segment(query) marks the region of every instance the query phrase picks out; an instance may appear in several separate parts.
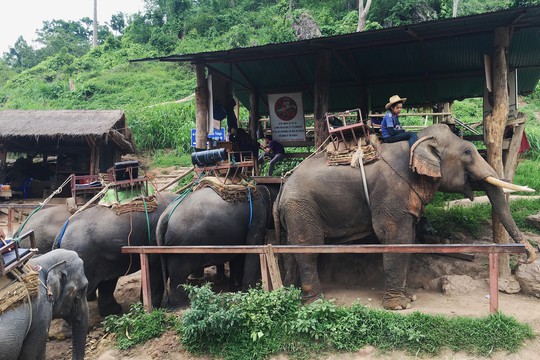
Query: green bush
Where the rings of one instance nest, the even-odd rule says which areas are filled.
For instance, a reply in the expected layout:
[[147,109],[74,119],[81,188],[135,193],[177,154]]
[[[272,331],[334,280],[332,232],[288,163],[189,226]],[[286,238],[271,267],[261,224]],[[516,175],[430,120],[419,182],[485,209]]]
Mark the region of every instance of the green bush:
[[163,310],[157,309],[150,313],[146,313],[141,302],[131,305],[129,312],[121,316],[113,315],[106,317],[103,323],[105,331],[116,335],[117,342],[120,349],[127,349],[135,345],[143,343],[150,339],[161,336],[167,329],[176,326],[177,318],[168,314]]
[[216,294],[207,285],[199,288],[186,286],[191,302],[191,309],[183,313],[178,329],[182,344],[191,352],[230,359],[264,359],[273,354],[283,353],[298,358],[309,358],[326,353],[344,351],[355,351],[367,345],[374,346],[383,351],[402,350],[419,356],[439,354],[444,348],[484,356],[499,350],[513,352],[519,349],[525,340],[535,336],[529,325],[517,322],[514,318],[499,314],[478,318],[434,316],[417,312],[407,315],[384,310],[372,309],[359,304],[349,306],[339,306],[327,300],[320,300],[302,307],[300,290],[295,288],[284,288],[269,293],[256,288],[246,293],[230,294],[226,293]]

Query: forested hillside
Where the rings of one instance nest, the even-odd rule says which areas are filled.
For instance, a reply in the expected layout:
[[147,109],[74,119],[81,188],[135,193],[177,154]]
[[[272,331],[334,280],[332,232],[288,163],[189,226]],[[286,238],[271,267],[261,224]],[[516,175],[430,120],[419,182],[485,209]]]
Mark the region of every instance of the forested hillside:
[[[186,143],[189,129],[195,116],[192,103],[153,105],[173,102],[191,94],[195,86],[194,74],[189,65],[151,62],[129,63],[129,59],[260,45],[294,40],[301,38],[349,33],[357,30],[359,19],[359,1],[349,0],[147,0],[144,13],[130,14],[117,13],[110,19],[99,19],[98,46],[92,49],[92,19],[86,17],[78,21],[46,20],[36,34],[40,46],[33,47],[21,36],[3,56],[0,65],[0,109],[124,109],[128,114],[128,121],[134,132],[139,149],[156,149],[168,147],[190,147]],[[372,0],[365,23],[365,31],[435,19],[452,17],[454,0]],[[511,7],[540,4],[540,0],[458,0],[457,5],[457,16],[494,11]],[[153,138],[146,137],[152,132]]]

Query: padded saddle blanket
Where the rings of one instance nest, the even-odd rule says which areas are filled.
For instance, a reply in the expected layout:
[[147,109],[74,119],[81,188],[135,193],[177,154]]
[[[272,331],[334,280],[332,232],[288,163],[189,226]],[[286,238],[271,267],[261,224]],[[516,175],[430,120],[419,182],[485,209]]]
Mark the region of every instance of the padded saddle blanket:
[[237,202],[235,201],[245,202],[249,200],[250,193],[253,200],[259,197],[259,192],[254,181],[247,181],[243,179],[240,179],[234,183],[230,181],[223,183],[226,178],[209,177],[205,177],[195,186],[194,191],[208,187],[212,189],[224,200],[228,202]]
[[132,211],[145,212],[151,212],[158,208],[158,202],[155,196],[155,189],[148,183],[148,194],[143,193],[139,187],[135,188],[130,188],[116,189],[114,188],[108,189],[103,198],[99,201],[98,205],[109,207],[115,211],[117,215]]

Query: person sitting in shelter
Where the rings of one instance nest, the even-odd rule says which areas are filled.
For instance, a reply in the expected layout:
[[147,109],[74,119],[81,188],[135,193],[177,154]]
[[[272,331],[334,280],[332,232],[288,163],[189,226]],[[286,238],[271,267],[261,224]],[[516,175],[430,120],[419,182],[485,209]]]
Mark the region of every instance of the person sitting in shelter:
[[461,129],[459,129],[456,125],[454,118],[451,116],[447,118],[443,123],[447,124],[448,126],[455,135],[463,139],[463,135]]
[[260,148],[264,151],[259,158],[259,162],[263,162],[265,157],[270,157],[271,159],[269,163],[268,176],[272,176],[274,170],[275,164],[283,159],[285,155],[285,150],[283,145],[277,141],[272,139],[272,135],[267,135],[264,139],[263,144]]
[[412,132],[405,131],[399,121],[399,115],[403,108],[403,104],[408,98],[401,98],[397,95],[393,95],[389,100],[385,107],[387,111],[381,123],[382,142],[391,143],[406,140],[408,140],[411,147],[417,139],[417,134]]
[[237,144],[239,151],[247,151],[252,153],[252,158],[257,160],[259,149],[259,143],[250,136],[243,128],[233,127],[230,129],[229,140],[230,141]]

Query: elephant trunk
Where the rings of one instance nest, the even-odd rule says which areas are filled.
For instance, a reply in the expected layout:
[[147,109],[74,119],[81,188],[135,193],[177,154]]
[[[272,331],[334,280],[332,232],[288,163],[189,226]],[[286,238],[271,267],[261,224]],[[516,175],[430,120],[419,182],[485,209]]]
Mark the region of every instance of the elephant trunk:
[[85,355],[85,350],[88,327],[88,320],[89,314],[86,296],[82,296],[74,305],[72,315],[67,320],[70,324],[72,328],[72,360],[83,360]]
[[526,240],[524,238],[522,234],[517,227],[510,213],[510,210],[504,194],[500,187],[486,183],[484,186],[487,195],[499,219],[506,230],[515,242],[524,244],[527,255],[527,263],[531,263],[535,261],[536,257],[536,252],[530,243]]

